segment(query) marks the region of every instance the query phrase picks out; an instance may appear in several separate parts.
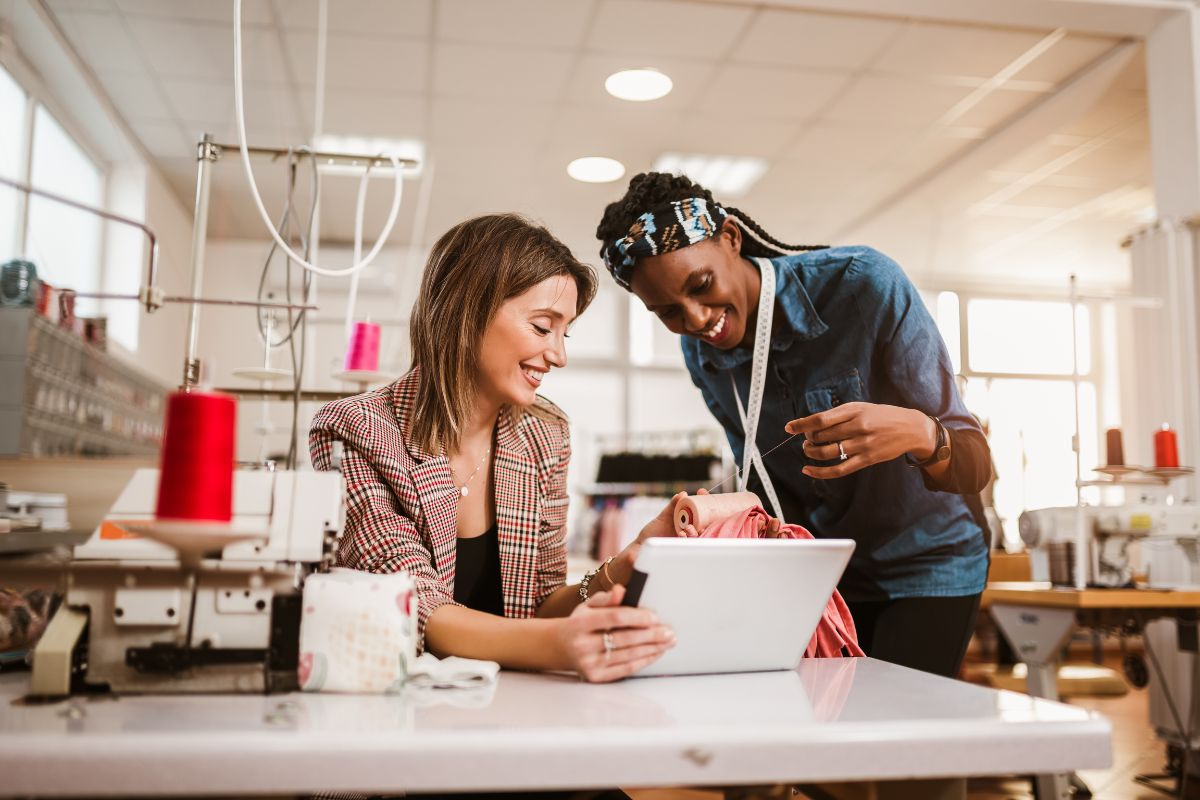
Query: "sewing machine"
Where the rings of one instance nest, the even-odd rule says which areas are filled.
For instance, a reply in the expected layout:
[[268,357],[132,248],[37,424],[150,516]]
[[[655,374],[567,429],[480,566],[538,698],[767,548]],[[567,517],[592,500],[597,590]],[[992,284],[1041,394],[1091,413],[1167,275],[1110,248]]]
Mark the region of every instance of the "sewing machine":
[[66,571],[65,598],[34,652],[31,694],[50,697],[97,689],[126,693],[274,692],[295,689],[302,584],[306,575],[322,564],[343,528],[343,479],[339,472],[240,470],[235,473],[233,519],[223,531],[215,526],[208,538],[193,538],[201,547],[190,554],[147,537],[147,526],[153,525],[159,470],[138,469],[89,540],[76,548]]
[[1033,581],[1049,581],[1057,585],[1071,585],[1073,581],[1076,515],[1081,513],[1092,546],[1087,557],[1087,581],[1090,586],[1113,587],[1132,585],[1134,573],[1145,572],[1148,586],[1152,588],[1200,587],[1200,506],[1188,503],[1172,505],[1140,502],[1116,506],[1057,507],[1024,511],[1019,518],[1020,536],[1030,551]]

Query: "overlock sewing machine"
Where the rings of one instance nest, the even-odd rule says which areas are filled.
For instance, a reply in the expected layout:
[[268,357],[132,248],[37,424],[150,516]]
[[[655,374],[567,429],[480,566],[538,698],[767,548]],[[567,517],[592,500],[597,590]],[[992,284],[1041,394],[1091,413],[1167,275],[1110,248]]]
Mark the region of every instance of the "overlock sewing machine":
[[303,580],[327,560],[342,530],[344,485],[340,472],[236,470],[232,522],[207,532],[185,526],[153,530],[159,470],[137,470],[89,541],[75,548],[73,560],[58,569],[65,574],[65,597],[34,651],[31,696],[55,697],[92,689],[129,693],[269,692],[295,690],[298,642]]

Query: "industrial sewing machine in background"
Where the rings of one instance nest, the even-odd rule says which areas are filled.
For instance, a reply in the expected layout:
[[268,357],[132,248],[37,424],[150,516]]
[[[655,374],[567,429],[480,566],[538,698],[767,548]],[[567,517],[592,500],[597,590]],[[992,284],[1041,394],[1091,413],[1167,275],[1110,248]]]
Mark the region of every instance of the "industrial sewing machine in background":
[[209,693],[289,691],[295,688],[302,587],[305,576],[320,568],[331,552],[343,525],[343,479],[339,472],[239,470],[235,473],[233,518],[225,532],[189,540],[195,559],[137,532],[153,522],[159,474],[157,469],[138,469],[89,541],[75,548],[73,560],[58,569],[65,574],[65,597],[34,652],[31,695],[49,697],[105,689],[120,693]]
[[1057,507],[1024,511],[1018,519],[1021,537],[1029,551],[1033,580],[1064,586],[1073,585],[1076,553],[1076,514],[1081,514],[1088,533],[1089,551],[1085,557],[1088,586],[1120,587],[1133,585],[1135,576],[1145,576],[1145,585],[1150,588],[1200,588],[1200,506],[1190,503],[1171,504],[1144,500],[1116,506]]
[[[1097,587],[1131,587],[1135,585],[1148,589],[1200,590],[1200,506],[1190,502],[1168,504],[1166,493],[1141,497],[1141,501],[1122,505],[1046,508],[1023,512],[1019,521],[1021,536],[1029,550],[1033,579],[1068,587],[1073,585],[1077,512],[1082,514],[1091,551],[1087,554],[1087,585]],[[1198,610],[1177,619],[1143,620],[1133,613],[1134,631],[1140,630],[1153,668],[1146,670],[1149,692],[1149,719],[1157,737],[1168,744],[1179,769],[1183,769],[1183,749],[1190,750],[1189,770],[1193,776],[1200,776],[1200,692],[1195,691],[1200,656],[1197,639]]]

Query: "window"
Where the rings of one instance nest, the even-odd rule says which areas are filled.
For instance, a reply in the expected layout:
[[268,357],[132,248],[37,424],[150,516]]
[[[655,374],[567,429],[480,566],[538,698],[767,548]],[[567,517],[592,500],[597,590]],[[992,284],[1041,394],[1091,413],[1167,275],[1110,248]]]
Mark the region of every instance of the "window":
[[[25,124],[28,102],[26,94],[7,72],[0,68],[0,120],[6,120],[0,127],[0,175],[14,179],[22,179],[24,172],[23,159]],[[19,223],[20,196],[16,191],[6,187],[0,187],[0,264],[17,255],[17,234]]]
[[[0,147],[0,174],[92,206],[104,206],[107,175],[39,100],[36,94],[25,91],[9,72],[0,67]],[[40,277],[53,285],[73,288],[82,292],[97,291],[102,287],[104,221],[88,213],[34,195],[26,201],[22,193],[0,186],[0,263],[14,257],[25,257],[35,263]],[[97,302],[81,300],[76,307],[77,314],[93,314],[98,310]]]
[[[35,195],[30,200],[26,253],[39,267],[39,275],[52,284],[73,288],[81,292],[96,292],[100,289],[102,220],[94,215]],[[30,181],[32,186],[56,193],[91,206],[103,205],[104,177],[100,170],[46,109],[39,105],[35,112]],[[77,313],[86,314],[95,312],[95,301],[81,301],[76,306]]]
[[[1114,425],[1118,412],[1110,385],[1115,363],[1094,363],[1092,356],[1101,337],[1114,335],[1116,320],[1109,307],[1078,305],[1074,321],[1076,341],[1072,338],[1071,305],[1064,301],[971,296],[965,293],[941,292],[936,296],[935,317],[964,381],[961,386],[967,408],[979,417],[989,437],[997,478],[994,488],[994,505],[1003,523],[1005,543],[1014,545],[1019,541],[1018,522],[1022,510],[1075,504],[1076,465],[1072,441],[1075,431],[1075,396],[1072,375],[1076,347],[1079,367],[1079,421],[1081,460],[1085,474],[1099,462],[1100,420]],[[1099,332],[1093,327],[1093,319],[1099,320]]]

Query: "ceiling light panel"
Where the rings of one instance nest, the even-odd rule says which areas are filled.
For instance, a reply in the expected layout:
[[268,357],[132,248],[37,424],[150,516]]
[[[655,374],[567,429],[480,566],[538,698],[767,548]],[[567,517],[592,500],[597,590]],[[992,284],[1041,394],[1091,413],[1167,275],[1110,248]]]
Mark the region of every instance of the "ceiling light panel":
[[652,68],[622,70],[612,74],[605,80],[605,89],[613,96],[627,101],[642,102],[657,100],[667,95],[674,88],[671,78],[664,73]]
[[612,158],[593,156],[574,159],[567,167],[568,174],[577,181],[592,183],[605,183],[619,180],[625,173],[625,168],[622,163]]
[[737,197],[748,191],[767,171],[768,165],[764,159],[751,157],[697,154],[664,153],[657,159],[652,167],[654,171],[685,175],[715,193],[724,197]]

